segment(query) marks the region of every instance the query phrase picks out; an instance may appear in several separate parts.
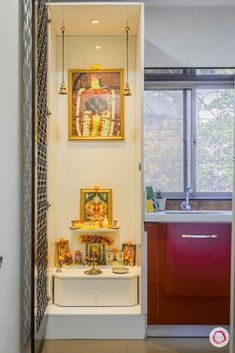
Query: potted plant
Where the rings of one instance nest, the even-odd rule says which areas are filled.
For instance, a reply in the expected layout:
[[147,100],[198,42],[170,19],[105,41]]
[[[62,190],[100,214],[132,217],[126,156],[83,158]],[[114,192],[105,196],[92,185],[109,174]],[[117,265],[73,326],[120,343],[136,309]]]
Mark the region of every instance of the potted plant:
[[161,211],[165,210],[166,198],[164,198],[162,193],[160,189],[157,189],[155,193],[154,191],[154,197],[156,201],[157,205],[157,210]]

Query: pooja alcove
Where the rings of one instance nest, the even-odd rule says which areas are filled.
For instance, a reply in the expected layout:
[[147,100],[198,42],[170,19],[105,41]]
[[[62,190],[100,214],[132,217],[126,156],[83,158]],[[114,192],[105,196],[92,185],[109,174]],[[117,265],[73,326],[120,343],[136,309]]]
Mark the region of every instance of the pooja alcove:
[[[48,200],[51,205],[48,215],[49,255],[49,266],[52,274],[54,270],[54,243],[61,237],[69,240],[72,254],[78,249],[83,250],[82,245],[79,241],[79,234],[70,229],[71,220],[80,218],[80,188],[93,188],[96,183],[102,188],[112,189],[112,207],[113,219],[118,219],[120,229],[116,232],[109,232],[114,240],[113,246],[121,249],[122,244],[129,240],[137,245],[136,264],[142,267],[137,289],[139,296],[138,304],[131,307],[131,311],[127,308],[120,309],[119,314],[123,316],[123,325],[119,328],[118,335],[130,335],[126,338],[143,338],[145,333],[146,298],[145,293],[145,265],[143,261],[146,257],[141,255],[145,250],[146,246],[142,238],[143,223],[142,218],[141,149],[143,78],[143,5],[139,3],[49,3],[49,12],[50,20],[48,42],[49,57],[48,106],[50,114],[48,121]],[[64,63],[65,67],[65,82],[68,90],[68,69],[90,69],[94,65],[98,65],[102,69],[124,69],[124,83],[126,79],[126,37],[125,28],[127,24],[130,28],[129,47],[129,82],[132,93],[130,97],[124,97],[124,139],[99,141],[95,140],[82,140],[72,141],[68,139],[68,96],[58,94],[62,76],[61,47],[61,27],[64,23],[65,31]],[[117,332],[113,332],[111,329],[97,337],[99,330],[92,330],[93,320],[89,321],[87,331],[81,336],[83,332],[71,332],[71,317],[86,330],[81,318],[79,308],[64,312],[64,318],[52,302],[50,309],[47,338],[117,338]],[[83,308],[83,315],[91,314],[101,321],[99,326],[112,324],[117,318],[115,308],[107,308]],[[59,325],[66,318],[66,329],[62,334],[58,329]],[[91,19],[99,19],[99,24],[93,24]],[[136,330],[130,327],[131,321],[135,322]],[[49,287],[52,291],[52,280]]]

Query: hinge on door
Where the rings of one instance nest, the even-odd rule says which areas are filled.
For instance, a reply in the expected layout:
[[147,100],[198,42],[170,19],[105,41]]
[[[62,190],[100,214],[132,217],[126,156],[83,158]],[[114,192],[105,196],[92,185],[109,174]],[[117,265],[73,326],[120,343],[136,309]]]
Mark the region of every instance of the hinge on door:
[[50,109],[46,108],[46,114],[48,118],[52,113],[48,110]]
[[52,206],[47,200],[47,210]]
[[142,170],[142,166],[141,163],[139,163],[138,168],[139,172],[140,171]]

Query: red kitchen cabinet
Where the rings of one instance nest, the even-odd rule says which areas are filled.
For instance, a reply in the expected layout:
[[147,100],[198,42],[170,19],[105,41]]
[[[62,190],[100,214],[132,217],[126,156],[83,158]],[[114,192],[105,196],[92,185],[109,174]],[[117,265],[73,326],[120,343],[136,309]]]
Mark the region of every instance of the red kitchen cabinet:
[[154,325],[158,324],[167,325],[173,324],[200,325],[222,325],[229,324],[230,277],[231,243],[231,224],[191,223],[145,223],[145,229],[148,233],[148,325]]

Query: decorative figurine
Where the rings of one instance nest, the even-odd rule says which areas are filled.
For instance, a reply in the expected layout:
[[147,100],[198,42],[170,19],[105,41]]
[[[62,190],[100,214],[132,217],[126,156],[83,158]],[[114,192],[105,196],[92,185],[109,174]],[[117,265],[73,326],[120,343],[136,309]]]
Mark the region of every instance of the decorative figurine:
[[104,228],[108,228],[109,226],[109,222],[106,214],[104,217],[104,219],[102,223],[102,227]]
[[64,256],[59,256],[58,259],[58,265],[56,271],[57,272],[62,272],[62,268],[65,260]]
[[71,252],[67,252],[69,253],[66,253],[66,264],[68,265],[72,265],[73,263],[73,261]]
[[77,250],[75,253],[75,264],[80,265],[82,264],[82,254],[80,250]]

